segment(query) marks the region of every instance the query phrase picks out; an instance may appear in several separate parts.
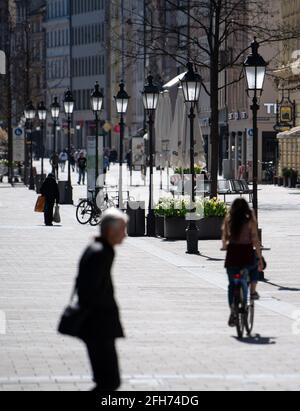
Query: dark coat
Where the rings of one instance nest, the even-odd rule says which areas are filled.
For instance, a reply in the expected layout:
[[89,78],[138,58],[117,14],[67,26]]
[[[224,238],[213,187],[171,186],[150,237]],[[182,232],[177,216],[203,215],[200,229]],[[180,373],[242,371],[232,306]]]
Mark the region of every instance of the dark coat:
[[54,177],[47,177],[42,186],[40,191],[42,195],[46,197],[46,201],[52,203],[57,202],[58,204],[59,200],[59,192],[58,185]]
[[120,321],[118,307],[114,297],[114,292],[111,275],[111,270],[114,259],[114,251],[112,247],[99,238],[92,245],[88,247],[81,259],[77,281],[77,289],[80,307],[88,311],[88,318],[84,325],[80,336],[83,340],[91,338],[122,338],[124,335]]

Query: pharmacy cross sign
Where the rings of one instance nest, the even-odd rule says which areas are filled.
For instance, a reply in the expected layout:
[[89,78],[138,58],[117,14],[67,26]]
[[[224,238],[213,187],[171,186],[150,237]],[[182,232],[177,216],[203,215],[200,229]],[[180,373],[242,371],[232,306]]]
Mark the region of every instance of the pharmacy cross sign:
[[4,52],[5,51],[0,50],[0,74],[1,74],[5,75],[6,73],[6,56]]

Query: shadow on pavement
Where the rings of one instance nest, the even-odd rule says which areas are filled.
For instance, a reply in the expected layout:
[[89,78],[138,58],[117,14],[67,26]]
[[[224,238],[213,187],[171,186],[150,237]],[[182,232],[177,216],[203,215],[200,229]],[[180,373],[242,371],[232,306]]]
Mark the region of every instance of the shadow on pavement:
[[256,335],[245,337],[247,338],[239,339],[238,337],[234,337],[238,342],[246,344],[255,345],[275,345],[276,343],[276,338],[274,337],[263,337],[259,334],[256,334]]
[[279,291],[298,292],[300,292],[300,289],[298,288],[285,287],[271,282],[267,280],[265,281],[264,282],[264,283],[278,288]]
[[208,262],[209,261],[213,261],[218,262],[225,261],[225,259],[221,258],[216,258],[210,257],[200,253],[199,256],[203,258],[206,258]]

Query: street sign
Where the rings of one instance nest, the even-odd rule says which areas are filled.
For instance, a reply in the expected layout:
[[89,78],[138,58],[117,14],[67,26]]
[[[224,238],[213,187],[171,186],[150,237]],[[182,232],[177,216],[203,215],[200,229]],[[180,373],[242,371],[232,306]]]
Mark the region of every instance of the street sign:
[[17,128],[13,128],[13,160],[17,162],[24,162],[25,158],[24,157],[25,152],[24,150],[25,138],[25,134],[24,129],[20,127],[15,127]]
[[0,74],[5,75],[6,73],[6,56],[4,52],[5,51],[0,50]]

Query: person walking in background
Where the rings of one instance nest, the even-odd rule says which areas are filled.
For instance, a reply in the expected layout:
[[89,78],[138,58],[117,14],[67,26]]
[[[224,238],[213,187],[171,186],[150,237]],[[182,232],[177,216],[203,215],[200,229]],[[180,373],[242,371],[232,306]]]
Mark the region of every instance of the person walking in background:
[[111,274],[111,270],[115,256],[114,248],[118,245],[122,244],[126,236],[126,228],[128,220],[127,216],[117,209],[111,209],[104,212],[100,226],[101,232],[101,236],[95,239],[94,243],[90,245],[84,253],[81,260],[79,268],[79,274],[76,283],[76,287],[79,300],[79,307],[87,312],[88,316],[83,325],[79,335],[86,345],[91,364],[96,385],[94,392],[113,391],[118,389],[121,382],[117,354],[115,344],[115,339],[124,337],[123,331],[119,316],[119,310],[114,296],[114,292]]
[[115,164],[118,160],[118,153],[116,149],[114,148],[116,147],[113,147],[110,153],[110,159],[109,157],[110,163],[111,163]]
[[104,185],[106,185],[106,181],[107,171],[108,171],[110,166],[109,157],[105,155],[104,156]]
[[55,178],[54,174],[50,173],[44,182],[41,188],[41,195],[45,197],[45,206],[44,213],[45,225],[48,226],[53,226],[53,221],[54,205],[59,203],[59,192],[58,185]]
[[[227,271],[229,283],[228,298],[231,312],[229,322],[230,327],[235,327],[235,319],[233,311],[233,305],[234,275],[245,270],[249,273],[251,285],[251,297],[254,301],[259,299],[259,295],[256,290],[259,277],[259,272],[262,272],[264,263],[261,251],[261,243],[259,239],[258,226],[254,212],[250,208],[246,200],[241,198],[234,201],[230,211],[225,220],[223,228],[223,250],[227,251],[225,267]],[[248,289],[247,280],[246,278],[243,284],[244,298],[246,302],[247,294]]]
[[59,159],[61,170],[61,172],[64,172],[65,170],[66,163],[68,159],[68,155],[66,151],[64,151],[60,153]]
[[128,170],[131,170],[132,164],[132,150],[129,150],[126,155],[126,159]]
[[72,172],[75,172],[76,161],[75,160],[75,155],[72,151],[69,156],[69,159],[72,170]]
[[74,155],[75,160],[76,172],[79,173],[78,162],[78,160],[80,156],[80,151],[78,150],[77,149]]
[[83,185],[86,183],[85,182],[86,171],[87,165],[87,161],[86,157],[85,157],[83,152],[81,152],[77,163],[78,165],[79,172],[79,176],[78,185],[80,185],[82,181]]
[[50,164],[52,167],[52,174],[54,174],[56,179],[58,179],[58,172],[59,162],[59,158],[58,153],[53,153],[50,159]]

